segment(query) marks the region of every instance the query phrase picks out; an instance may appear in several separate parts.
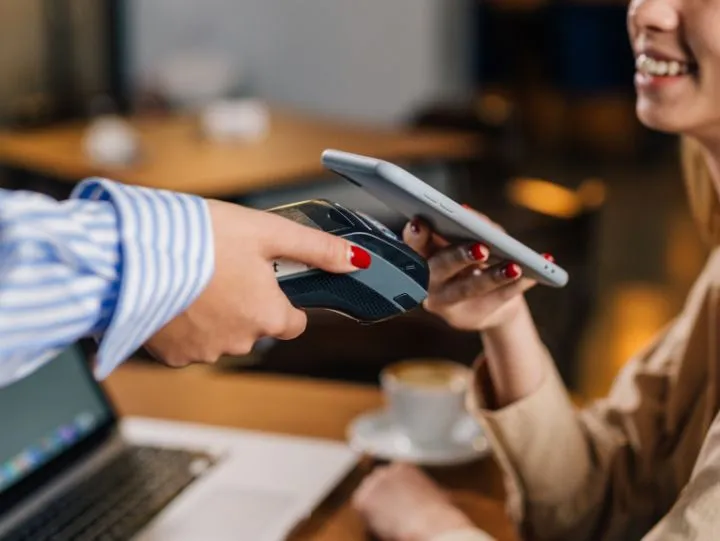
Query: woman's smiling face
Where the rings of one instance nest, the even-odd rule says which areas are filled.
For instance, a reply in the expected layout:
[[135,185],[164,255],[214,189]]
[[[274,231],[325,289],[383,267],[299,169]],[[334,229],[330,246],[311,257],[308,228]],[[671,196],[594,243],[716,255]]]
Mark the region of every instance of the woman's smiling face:
[[637,90],[637,115],[646,126],[661,131],[685,134],[720,141],[720,0],[632,0],[628,10],[628,30],[636,61],[635,85]]

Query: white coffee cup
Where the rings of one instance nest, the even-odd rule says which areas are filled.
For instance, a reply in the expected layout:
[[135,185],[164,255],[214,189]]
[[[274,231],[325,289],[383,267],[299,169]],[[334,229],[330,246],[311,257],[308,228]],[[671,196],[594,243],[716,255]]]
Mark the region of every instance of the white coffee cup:
[[466,415],[465,398],[470,379],[470,371],[467,366],[451,361],[439,359],[419,359],[398,362],[388,366],[381,372],[380,380],[385,396],[388,415],[395,428],[403,433],[412,443],[425,448],[443,447],[451,440],[453,431],[458,422]]

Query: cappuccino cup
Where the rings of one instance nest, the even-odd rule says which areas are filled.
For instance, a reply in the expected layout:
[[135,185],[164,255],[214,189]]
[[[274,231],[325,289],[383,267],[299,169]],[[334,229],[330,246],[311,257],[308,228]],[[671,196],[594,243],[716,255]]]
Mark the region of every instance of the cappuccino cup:
[[385,396],[388,415],[396,430],[402,432],[412,443],[425,448],[433,448],[442,447],[452,440],[453,431],[457,423],[466,416],[465,397],[470,382],[470,369],[464,365],[451,361],[439,359],[419,359],[399,362],[388,366],[380,373],[380,382]]

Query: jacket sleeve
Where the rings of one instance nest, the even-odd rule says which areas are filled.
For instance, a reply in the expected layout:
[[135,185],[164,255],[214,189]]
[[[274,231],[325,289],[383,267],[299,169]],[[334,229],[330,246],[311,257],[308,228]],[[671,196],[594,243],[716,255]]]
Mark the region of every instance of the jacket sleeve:
[[[581,410],[574,406],[549,354],[543,359],[546,369],[541,387],[532,394],[503,408],[493,410],[492,385],[482,358],[476,363],[473,390],[469,396],[469,406],[485,430],[503,473],[509,514],[523,538],[533,540],[640,539],[671,506],[681,488],[687,461],[677,460],[677,452],[693,453],[687,449],[679,449],[682,431],[695,430],[700,420],[696,398],[679,399],[675,390],[679,378],[683,378],[681,393],[694,393],[683,363],[686,358],[703,354],[689,347],[703,341],[702,336],[688,336],[704,326],[695,324],[703,315],[707,286],[702,276],[688,300],[684,312],[643,351],[627,364],[616,379],[608,396]],[[695,373],[695,382],[703,376]]]
[[704,439],[703,445],[698,455],[689,481],[683,488],[670,510],[655,526],[642,541],[675,541],[720,539],[720,515],[717,511],[720,505],[720,415],[716,414]]

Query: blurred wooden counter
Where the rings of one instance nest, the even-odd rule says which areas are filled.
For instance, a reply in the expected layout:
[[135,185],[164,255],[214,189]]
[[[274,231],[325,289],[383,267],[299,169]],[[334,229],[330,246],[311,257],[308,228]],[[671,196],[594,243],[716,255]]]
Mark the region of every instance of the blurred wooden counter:
[[[382,398],[377,388],[355,385],[275,376],[226,373],[200,366],[177,370],[160,367],[127,364],[110,377],[105,386],[122,414],[146,416],[189,421],[295,435],[344,440],[346,427],[354,417],[368,410],[381,406]],[[429,470],[431,474],[453,493],[457,502],[477,524],[501,541],[515,539],[513,530],[503,510],[501,477],[498,468],[490,458],[469,465]],[[370,539],[361,522],[350,506],[349,497],[373,464],[369,459],[354,471],[319,508],[314,516],[296,532],[292,539],[306,541],[362,541]]]
[[329,147],[396,161],[451,160],[477,155],[479,142],[475,137],[431,131],[393,130],[338,122],[286,111],[272,110],[270,131],[264,139],[245,143],[218,143],[203,139],[195,118],[187,116],[150,117],[130,120],[140,137],[143,155],[139,162],[129,167],[104,167],[93,164],[84,154],[82,142],[87,124],[79,123],[28,131],[8,131],[0,133],[0,164],[43,175],[72,184],[89,176],[100,176],[130,184],[175,190],[213,197],[241,196],[251,192],[286,186],[327,174],[320,161],[322,151]]

